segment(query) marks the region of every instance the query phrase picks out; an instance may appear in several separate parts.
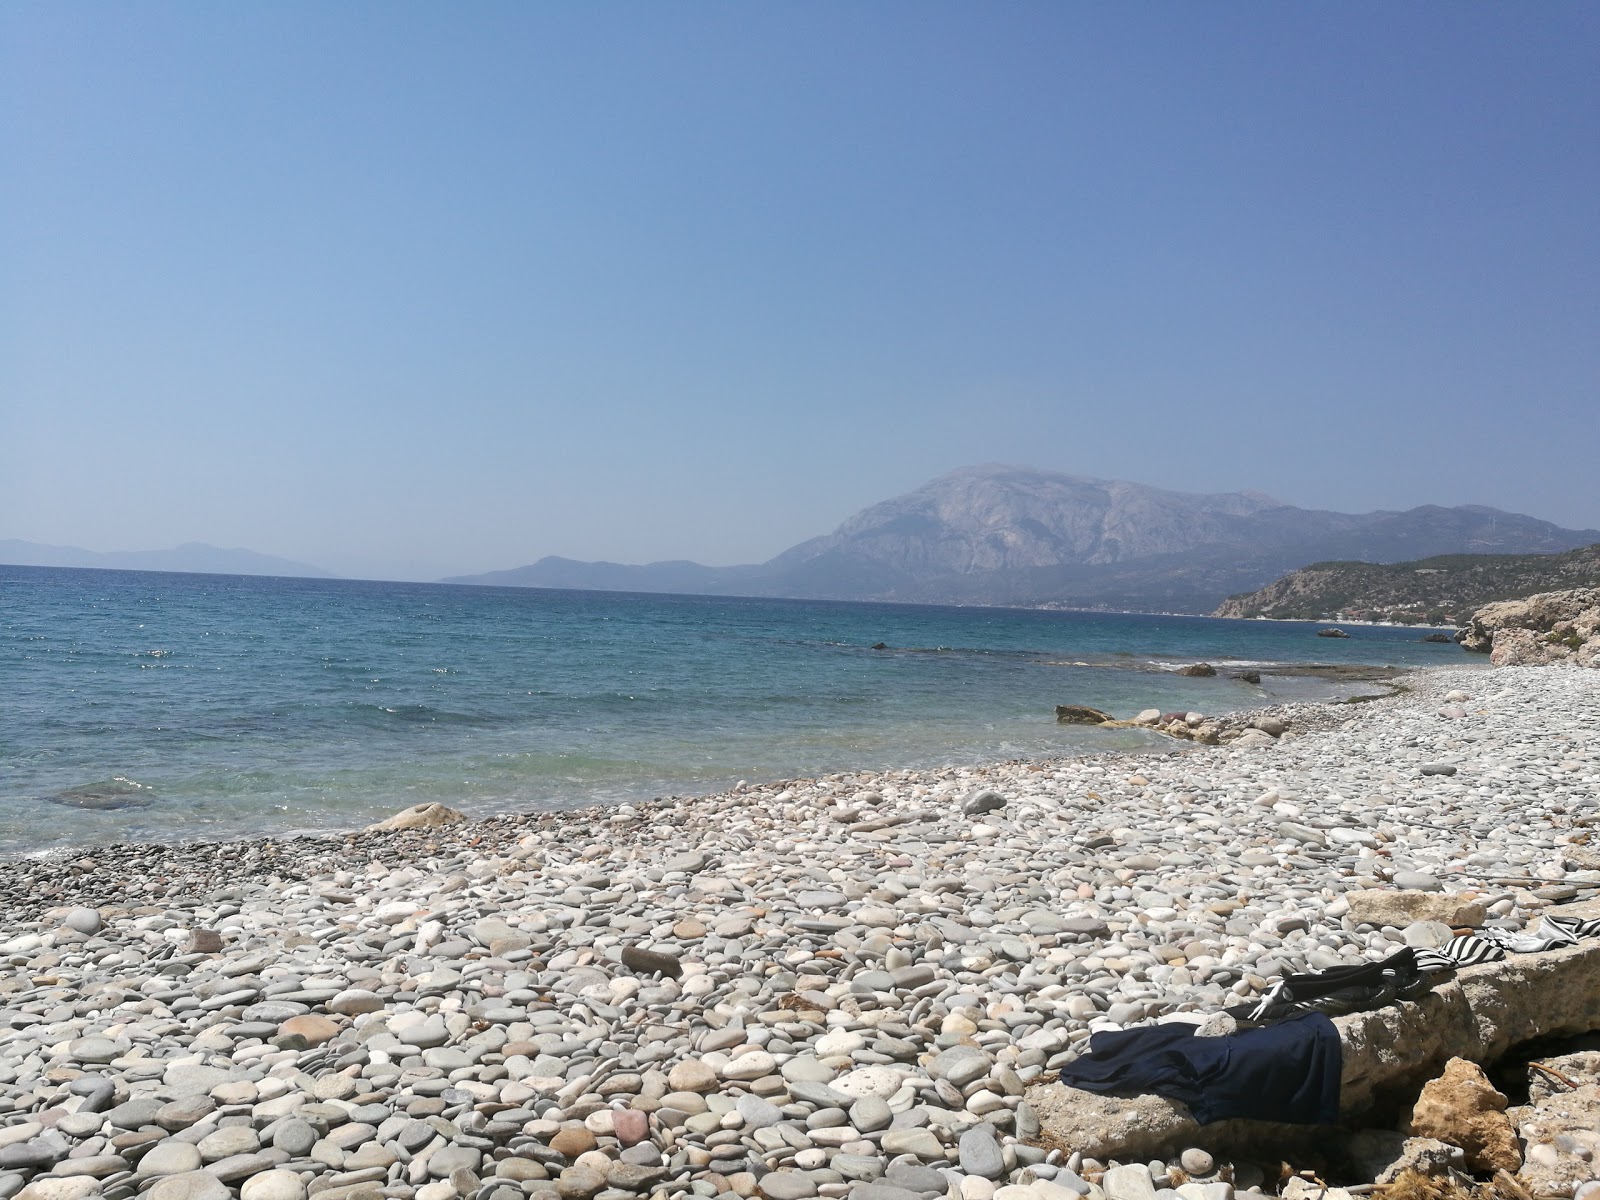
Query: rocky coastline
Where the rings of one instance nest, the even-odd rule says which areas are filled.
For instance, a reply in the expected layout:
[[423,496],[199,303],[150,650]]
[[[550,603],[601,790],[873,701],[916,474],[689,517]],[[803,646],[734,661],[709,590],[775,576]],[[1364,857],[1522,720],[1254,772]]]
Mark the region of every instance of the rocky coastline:
[[[1043,1145],[1035,1096],[1096,1030],[1206,1016],[1263,993],[1279,976],[1380,957],[1418,938],[1413,921],[1352,908],[1352,893],[1403,890],[1473,903],[1488,922],[1518,927],[1547,907],[1600,894],[1600,854],[1587,846],[1600,779],[1600,672],[1559,667],[1419,672],[1406,693],[1360,705],[1288,706],[1238,722],[1260,734],[1158,754],[834,776],[736,789],[724,795],[330,837],[168,847],[101,847],[6,863],[0,997],[0,1198],[133,1200],[528,1200],[735,1195],[988,1200],[1231,1200],[1305,1185],[1272,1155],[1230,1157],[1204,1133],[1127,1163],[1095,1158],[1091,1146]],[[1543,1115],[1518,1125],[1529,1161],[1561,1160],[1555,1194],[1584,1193],[1595,1150]]]

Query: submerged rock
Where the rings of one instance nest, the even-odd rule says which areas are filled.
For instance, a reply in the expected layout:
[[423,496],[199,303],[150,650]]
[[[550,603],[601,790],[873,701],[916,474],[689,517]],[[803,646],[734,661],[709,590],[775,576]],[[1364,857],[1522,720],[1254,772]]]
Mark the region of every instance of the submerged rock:
[[1071,705],[1056,705],[1055,712],[1058,723],[1093,725],[1108,723],[1114,719],[1110,714],[1088,706]]

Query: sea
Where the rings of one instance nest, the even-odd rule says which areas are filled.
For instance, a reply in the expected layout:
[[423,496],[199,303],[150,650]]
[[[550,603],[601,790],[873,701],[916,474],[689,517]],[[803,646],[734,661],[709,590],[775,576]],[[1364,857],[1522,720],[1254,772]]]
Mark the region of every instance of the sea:
[[[1348,693],[1352,687],[1273,672],[1290,663],[1466,665],[1471,658],[1456,646],[1421,642],[1422,629],[1350,625],[1348,639],[1317,638],[1318,624],[1177,616],[622,593],[0,566],[0,853],[28,854],[117,842],[169,843],[352,830],[420,802],[437,801],[472,815],[604,805],[824,774],[1159,749],[1172,743],[1154,733],[1057,724],[1056,704],[1090,705],[1124,718],[1146,708],[1214,713]],[[1182,677],[1175,669],[1202,660],[1218,667],[1214,678]],[[1249,668],[1263,673],[1260,685],[1233,677]]]

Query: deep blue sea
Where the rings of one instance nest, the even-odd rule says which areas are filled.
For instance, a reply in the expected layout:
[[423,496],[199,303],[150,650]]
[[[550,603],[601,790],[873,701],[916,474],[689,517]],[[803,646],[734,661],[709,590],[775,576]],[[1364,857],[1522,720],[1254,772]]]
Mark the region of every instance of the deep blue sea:
[[[729,785],[835,772],[1037,757],[1161,745],[1157,735],[1056,725],[1056,703],[1088,704],[1125,717],[1147,707],[1215,712],[1326,694],[1322,684],[1271,677],[1270,663],[1310,661],[1442,665],[1469,661],[1456,646],[1420,643],[1421,630],[1351,626],[1349,640],[1317,639],[1313,624],[1004,609],[653,595],[0,566],[0,852],[123,841],[173,841],[356,828],[411,804],[436,800],[478,815],[712,791]],[[1225,668],[1219,679],[1177,677],[1171,668],[1200,659]],[[1226,677],[1228,663],[1267,669],[1263,688]]]

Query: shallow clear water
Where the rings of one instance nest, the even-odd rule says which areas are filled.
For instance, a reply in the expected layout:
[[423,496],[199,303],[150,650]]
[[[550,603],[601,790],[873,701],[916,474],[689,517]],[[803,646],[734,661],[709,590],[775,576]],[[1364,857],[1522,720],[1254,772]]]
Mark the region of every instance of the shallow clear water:
[[14,567],[0,567],[0,851],[130,840],[164,841],[355,827],[417,802],[437,800],[478,815],[714,790],[737,781],[1089,752],[1160,744],[1154,735],[1056,725],[1055,704],[1088,704],[1126,717],[1146,706],[1214,712],[1318,695],[1323,684],[1267,678],[1267,689],[1232,680],[1176,677],[1169,667],[1201,658],[1215,663],[1335,662],[1440,665],[1469,661],[1456,646],[1420,643],[1420,630],[1351,627],[1349,640],[1316,639],[1316,625],[1181,617],[651,595]]

